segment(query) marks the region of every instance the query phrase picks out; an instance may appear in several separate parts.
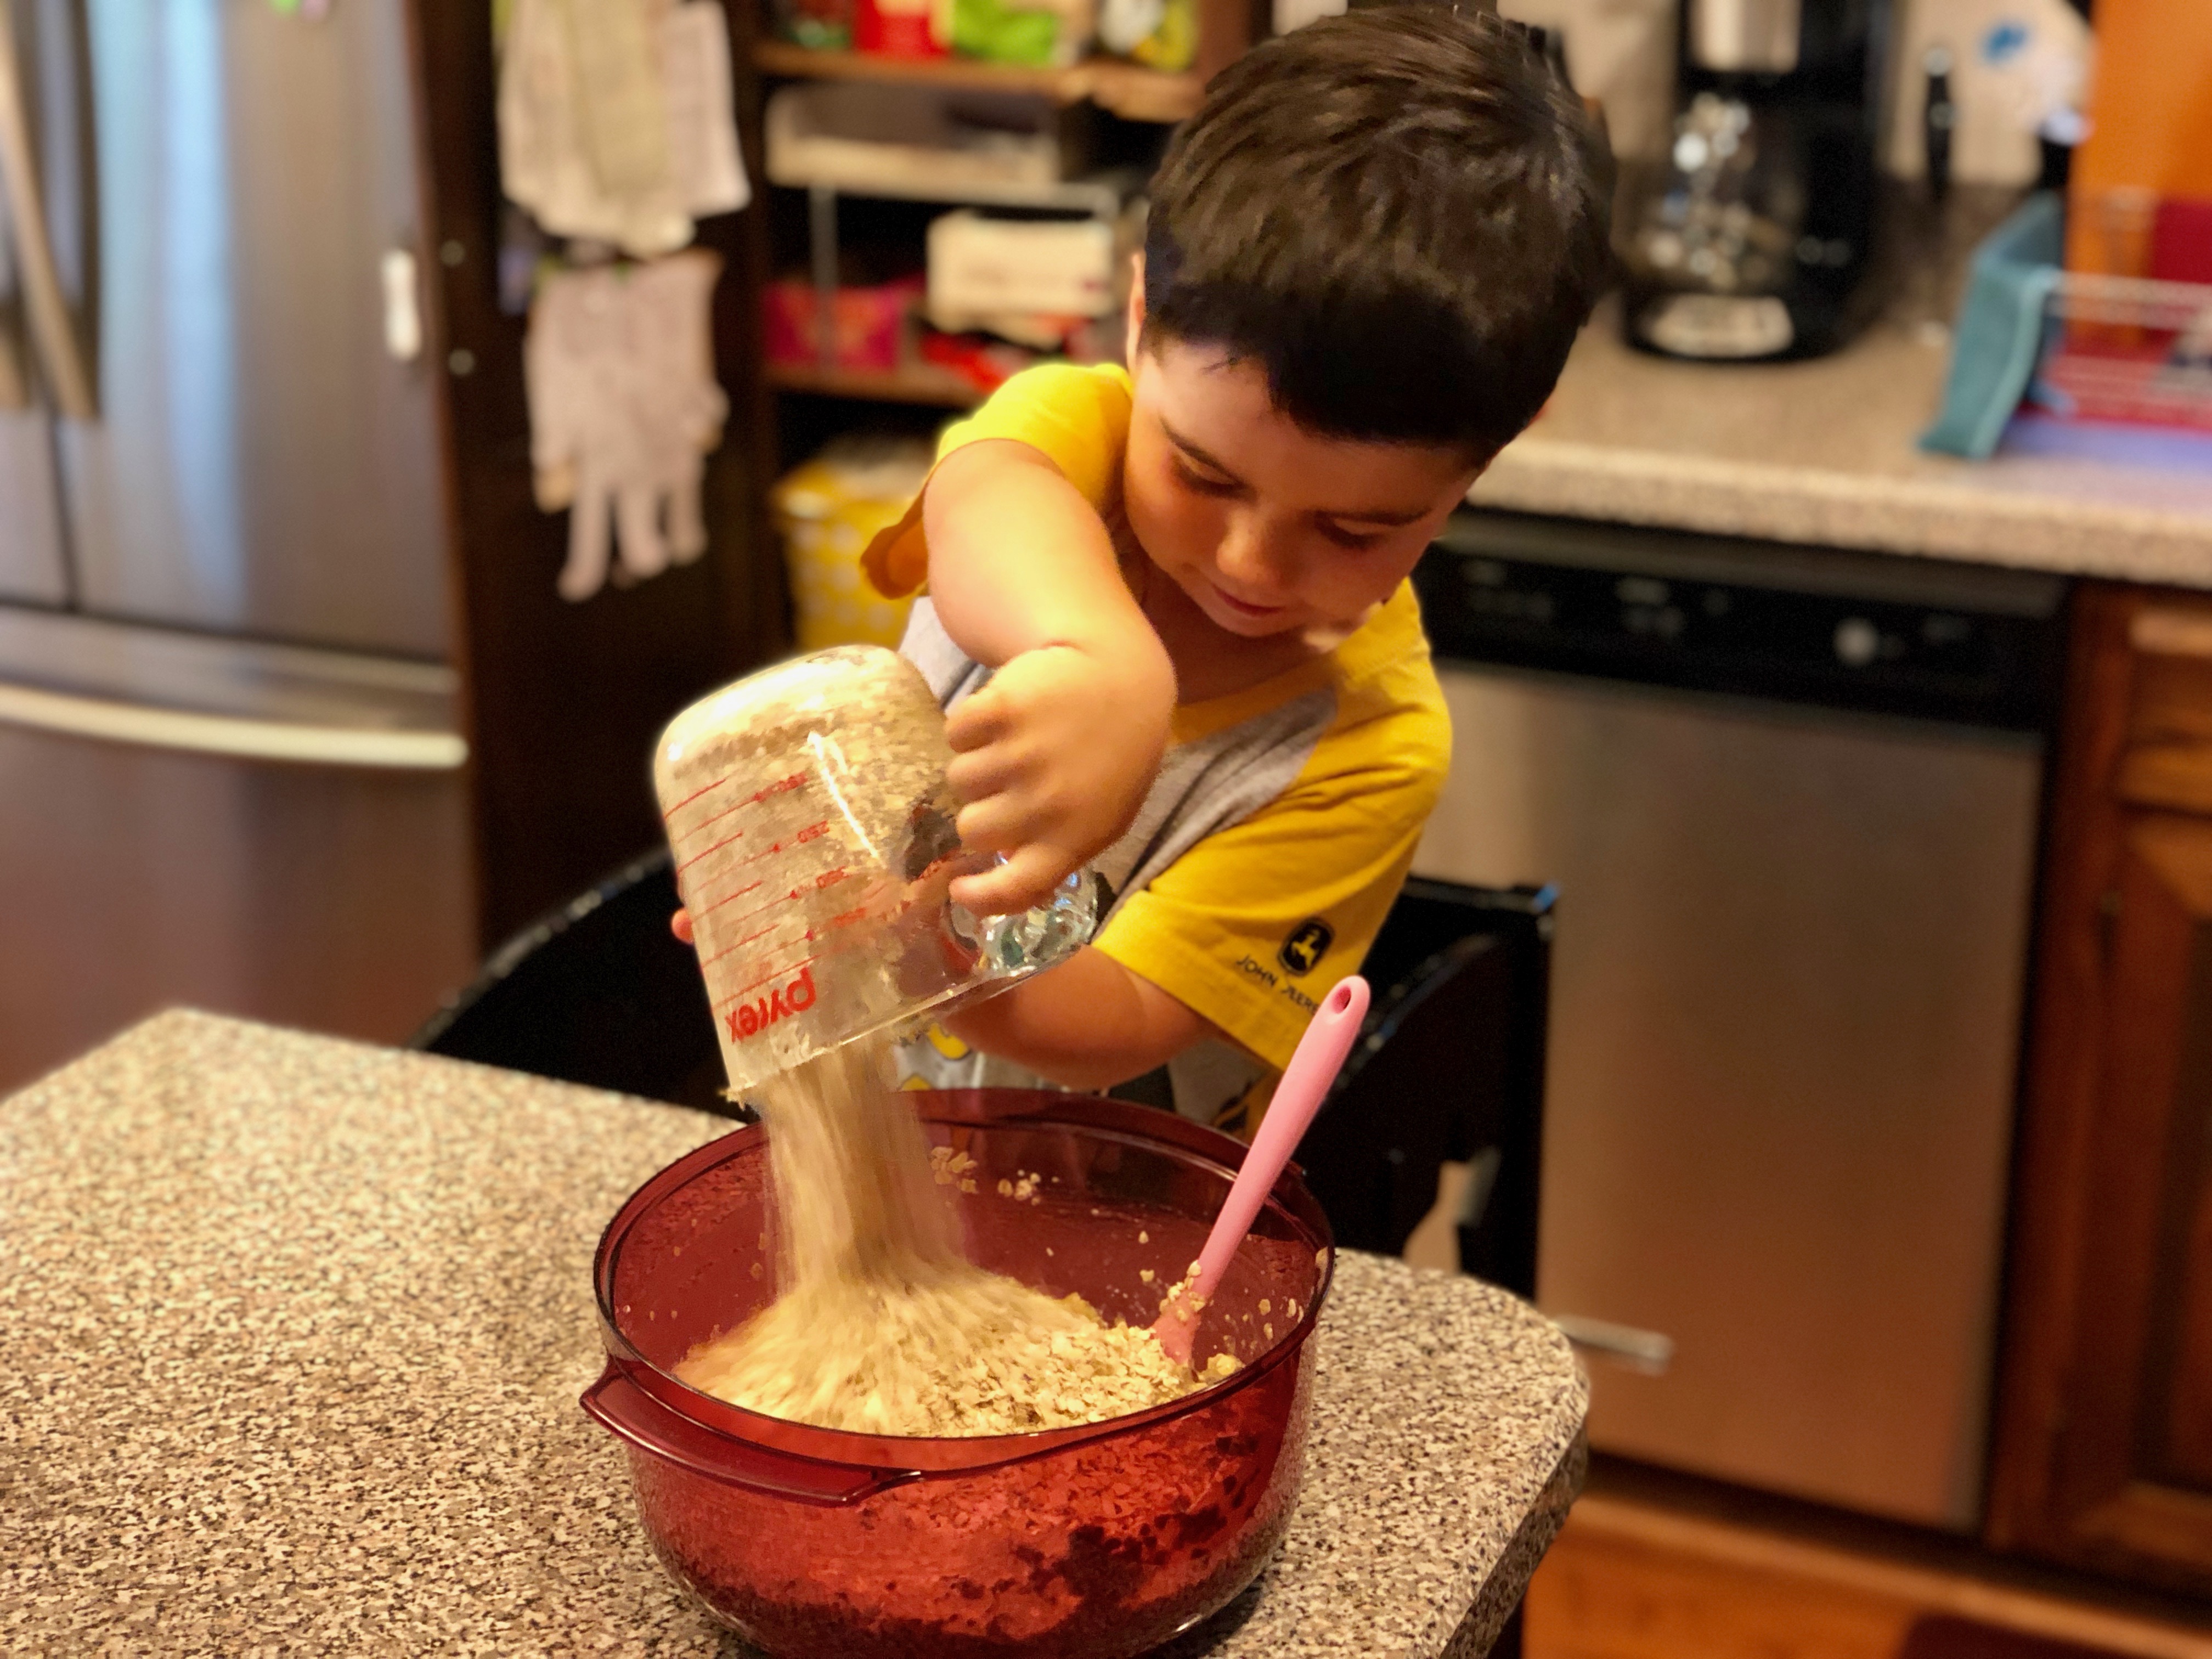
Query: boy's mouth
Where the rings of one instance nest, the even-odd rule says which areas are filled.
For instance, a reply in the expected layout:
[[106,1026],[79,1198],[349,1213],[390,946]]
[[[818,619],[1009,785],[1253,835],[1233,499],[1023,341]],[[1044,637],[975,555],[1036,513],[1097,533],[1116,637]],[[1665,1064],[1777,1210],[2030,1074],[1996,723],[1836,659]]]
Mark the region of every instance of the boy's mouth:
[[1281,605],[1267,605],[1253,604],[1239,599],[1229,592],[1217,583],[1213,586],[1215,593],[1225,606],[1237,615],[1255,618],[1268,617],[1280,613],[1285,608]]

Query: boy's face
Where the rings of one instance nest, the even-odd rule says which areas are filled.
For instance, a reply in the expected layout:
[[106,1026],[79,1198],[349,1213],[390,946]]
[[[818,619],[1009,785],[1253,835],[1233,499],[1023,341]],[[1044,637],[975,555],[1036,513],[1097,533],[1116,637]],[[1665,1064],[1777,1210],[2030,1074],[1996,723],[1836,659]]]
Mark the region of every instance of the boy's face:
[[1231,361],[1217,349],[1164,340],[1137,348],[1139,313],[1132,317],[1130,358],[1135,397],[1123,477],[1129,526],[1148,556],[1214,624],[1231,634],[1255,640],[1298,629],[1348,629],[1396,590],[1482,469],[1457,447],[1364,442],[1314,434],[1273,407],[1263,368]]

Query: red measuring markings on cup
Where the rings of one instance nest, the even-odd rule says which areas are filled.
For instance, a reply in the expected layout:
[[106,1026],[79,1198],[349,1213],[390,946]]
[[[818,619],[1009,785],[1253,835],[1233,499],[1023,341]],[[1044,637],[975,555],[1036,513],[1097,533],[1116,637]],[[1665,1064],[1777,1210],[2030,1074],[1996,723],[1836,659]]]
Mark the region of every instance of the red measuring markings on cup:
[[[825,917],[823,895],[870,873],[848,863],[817,870],[800,850],[826,839],[836,821],[828,816],[788,828],[790,819],[808,809],[795,798],[818,781],[801,771],[728,799],[731,786],[744,790],[742,775],[731,773],[694,792],[664,814],[678,860],[675,869],[693,924],[715,1012],[734,1043],[816,1007],[823,957],[838,947],[828,942],[859,924],[881,921],[883,891],[865,890],[857,904],[836,896],[837,912]],[[732,817],[743,809],[760,806],[786,796],[768,824]],[[773,833],[777,838],[755,846],[747,840]],[[830,847],[817,847],[816,856],[839,857]],[[679,823],[686,808],[695,808],[694,822]]]
[[[750,796],[735,802],[727,810],[733,811],[741,806],[758,804],[775,795],[804,787],[807,780],[804,771],[791,774],[763,787]],[[740,773],[732,772],[709,781],[665,810],[662,815],[665,823],[670,823],[678,812],[729,782],[740,779]],[[702,820],[702,824],[714,820]]]
[[[714,931],[739,926],[758,916],[769,915],[786,905],[812,897],[814,894],[850,878],[854,872],[843,866],[817,874],[811,883],[804,882],[726,922],[714,923]],[[780,923],[772,921],[769,926],[721,947],[701,959],[702,969],[748,945],[775,933]],[[765,886],[765,880],[757,880],[716,900],[714,904],[692,911],[696,928],[699,916]],[[805,935],[810,943],[816,935],[811,927]]]

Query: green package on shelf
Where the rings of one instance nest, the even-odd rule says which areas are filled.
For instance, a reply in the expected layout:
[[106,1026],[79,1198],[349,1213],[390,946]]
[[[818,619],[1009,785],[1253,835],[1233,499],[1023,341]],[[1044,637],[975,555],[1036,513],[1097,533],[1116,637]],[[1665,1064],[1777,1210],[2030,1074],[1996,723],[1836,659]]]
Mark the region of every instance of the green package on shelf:
[[960,55],[988,62],[1036,68],[1063,66],[1079,54],[1085,43],[1069,38],[1069,19],[1055,8],[1011,3],[1009,0],[953,0],[951,37],[952,49]]

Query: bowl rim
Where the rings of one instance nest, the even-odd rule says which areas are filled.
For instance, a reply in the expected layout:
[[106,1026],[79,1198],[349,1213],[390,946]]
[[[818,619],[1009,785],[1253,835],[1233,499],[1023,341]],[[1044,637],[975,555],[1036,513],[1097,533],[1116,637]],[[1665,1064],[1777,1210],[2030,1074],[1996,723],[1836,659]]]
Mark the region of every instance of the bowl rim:
[[[713,1434],[836,1468],[898,1480],[976,1473],[1137,1432],[1167,1419],[1205,1408],[1256,1383],[1298,1354],[1313,1330],[1333,1284],[1336,1250],[1327,1218],[1305,1186],[1300,1165],[1289,1164],[1262,1206],[1315,1241],[1321,1274],[1298,1318],[1266,1349],[1226,1377],[1167,1402],[1097,1422],[990,1437],[895,1437],[824,1427],[758,1413],[697,1390],[647,1359],[623,1333],[614,1311],[611,1280],[628,1234],[665,1197],[765,1140],[766,1128],[755,1123],[704,1144],[654,1174],[626,1200],[603,1231],[593,1260],[594,1290],[604,1348],[610,1364],[665,1407]],[[1046,1090],[992,1088],[913,1091],[923,1122],[955,1127],[1064,1127],[1176,1152],[1232,1182],[1248,1147],[1240,1139],[1159,1109],[1114,1099]]]

